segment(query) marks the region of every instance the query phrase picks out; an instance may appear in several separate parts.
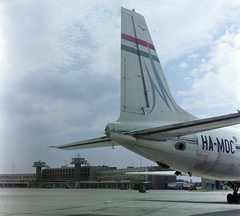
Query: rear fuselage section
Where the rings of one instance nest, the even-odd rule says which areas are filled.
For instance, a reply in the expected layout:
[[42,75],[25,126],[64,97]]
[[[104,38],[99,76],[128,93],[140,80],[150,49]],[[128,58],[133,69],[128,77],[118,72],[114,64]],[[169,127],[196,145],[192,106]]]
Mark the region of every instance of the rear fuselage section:
[[113,141],[134,152],[152,161],[159,162],[175,170],[185,173],[191,173],[195,176],[218,180],[235,181],[240,180],[239,174],[240,172],[240,131],[232,128],[226,128],[213,130],[189,135],[168,139],[164,141],[160,141],[152,140],[124,135],[121,134],[119,129],[120,125],[124,128],[121,132],[125,132],[129,129],[139,129],[139,127],[144,128],[144,125],[138,124],[138,128],[133,128],[130,126],[135,124],[120,124],[115,123],[109,127],[116,129],[110,133]]

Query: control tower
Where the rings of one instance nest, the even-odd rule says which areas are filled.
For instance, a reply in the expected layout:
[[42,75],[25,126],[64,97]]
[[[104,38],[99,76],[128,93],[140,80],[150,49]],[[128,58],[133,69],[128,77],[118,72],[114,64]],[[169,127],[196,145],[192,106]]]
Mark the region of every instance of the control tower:
[[31,167],[36,167],[36,180],[37,182],[42,180],[42,174],[41,176],[42,172],[42,167],[46,167],[46,163],[44,162],[39,161],[35,161],[34,163],[33,161],[33,166]]
[[71,164],[75,164],[74,175],[75,181],[80,181],[81,179],[81,165],[83,164],[87,164],[87,160],[84,159],[86,158],[80,158],[78,153],[78,157],[74,158],[72,158],[72,160]]

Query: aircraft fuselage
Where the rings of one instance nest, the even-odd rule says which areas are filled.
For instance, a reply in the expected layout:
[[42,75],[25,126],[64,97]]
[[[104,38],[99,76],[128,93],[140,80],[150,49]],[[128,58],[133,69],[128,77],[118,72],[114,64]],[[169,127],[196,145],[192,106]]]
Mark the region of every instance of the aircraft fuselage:
[[[238,136],[239,138],[240,131],[236,129],[232,128],[217,129],[199,133],[183,136],[172,138],[165,141],[148,140],[145,136],[144,138],[133,137],[122,135],[119,129],[116,131],[120,124],[112,123],[114,124],[108,124],[107,129],[110,125],[113,131],[109,133],[111,140],[136,153],[152,161],[161,163],[175,170],[185,173],[190,173],[194,175],[216,180],[233,181],[239,181],[240,179],[239,172],[240,174],[240,146]],[[122,132],[126,132],[126,128]],[[127,126],[132,125],[128,123]],[[133,131],[133,128],[129,129]]]

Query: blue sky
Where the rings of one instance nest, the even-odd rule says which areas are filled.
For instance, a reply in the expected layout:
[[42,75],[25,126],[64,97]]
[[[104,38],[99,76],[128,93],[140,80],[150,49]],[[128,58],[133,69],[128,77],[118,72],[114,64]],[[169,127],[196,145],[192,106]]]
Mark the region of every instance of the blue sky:
[[38,1],[23,0],[0,2],[0,119],[0,173],[12,173],[14,168],[15,173],[27,173],[36,171],[31,167],[33,161],[41,159],[51,167],[57,167],[70,163],[70,159],[79,153],[83,157],[92,165],[105,165],[121,167],[131,166],[150,165],[154,164],[120,147],[114,150],[107,148],[76,151],[65,151],[53,149],[47,147],[101,136],[107,123],[115,121],[119,117],[120,96],[120,6],[130,9],[144,15],[160,60],[174,98],[184,109],[199,117],[207,117],[231,113],[240,108],[240,25],[239,21],[240,5],[239,1],[187,1],[127,1],[123,0],[109,1]]

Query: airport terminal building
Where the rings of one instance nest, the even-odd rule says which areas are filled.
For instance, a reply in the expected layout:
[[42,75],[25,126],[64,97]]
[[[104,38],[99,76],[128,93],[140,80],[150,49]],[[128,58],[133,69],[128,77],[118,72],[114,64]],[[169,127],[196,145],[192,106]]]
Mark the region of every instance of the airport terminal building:
[[54,187],[63,188],[95,188],[130,189],[136,189],[142,184],[146,184],[148,188],[153,189],[166,189],[168,183],[177,181],[175,176],[161,176],[139,175],[129,175],[125,173],[128,172],[158,171],[165,171],[168,169],[164,169],[158,166],[144,167],[130,167],[119,169],[117,167],[101,166],[90,166],[84,158],[75,157],[77,158],[72,158],[71,164],[76,165],[69,167],[65,165],[58,168],[51,168],[41,161],[33,162],[33,167],[37,168],[35,174],[4,174],[0,175],[0,187],[45,187],[50,188]]

